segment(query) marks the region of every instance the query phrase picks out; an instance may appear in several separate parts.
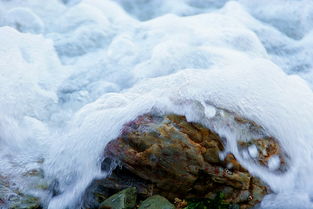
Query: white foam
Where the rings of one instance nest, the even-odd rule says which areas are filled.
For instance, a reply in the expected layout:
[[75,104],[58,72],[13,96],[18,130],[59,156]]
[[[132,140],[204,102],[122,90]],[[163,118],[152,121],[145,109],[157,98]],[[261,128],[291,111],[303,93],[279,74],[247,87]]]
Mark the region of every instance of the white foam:
[[[23,185],[23,178],[17,178],[22,171],[10,162],[19,162],[23,169],[31,168],[34,158],[44,157],[46,178],[59,180],[61,194],[50,201],[48,209],[77,208],[83,191],[94,178],[104,175],[100,168],[104,148],[108,141],[117,137],[123,124],[146,112],[173,113],[185,115],[189,121],[199,122],[215,130],[227,141],[226,150],[233,152],[242,165],[269,184],[275,194],[268,196],[260,206],[264,208],[287,208],[283,201],[291,197],[304,202],[303,207],[313,208],[309,197],[313,195],[311,179],[313,153],[313,144],[310,140],[313,136],[313,95],[309,86],[300,76],[313,85],[312,68],[312,3],[308,1],[269,1],[201,1],[197,0],[127,1],[92,0],[72,1],[49,0],[48,4],[39,0],[13,0],[0,2],[0,13],[1,25],[12,26],[0,28],[0,110],[3,114],[0,119],[0,142],[2,151],[1,172],[12,174]],[[251,160],[249,156],[256,157],[255,149],[246,150],[241,156],[238,150],[236,140],[247,134],[231,123],[229,114],[217,111],[216,107],[229,110],[262,126],[268,134],[277,138],[290,158],[290,168],[286,174],[280,175],[274,172],[278,161],[274,158],[269,161],[269,169],[261,167]]]
[[56,54],[53,48],[52,42],[43,38],[42,36],[29,34],[22,34],[11,28],[7,27],[0,27],[0,46],[1,44],[0,54],[1,58],[0,63],[1,72],[0,76],[0,80],[2,87],[0,88],[1,100],[0,106],[3,111],[20,116],[23,115],[34,116],[39,118],[48,117],[49,113],[48,106],[57,103],[56,91],[58,86],[67,72],[61,73],[62,67]]
[[22,32],[26,32],[38,34],[38,33],[42,33],[44,30],[44,24],[40,18],[28,8],[15,8],[10,10],[9,10],[2,19],[1,24],[1,25],[10,26]]
[[278,169],[280,165],[280,161],[279,156],[273,156],[269,159],[268,164],[268,166],[270,170],[274,170]]
[[254,145],[252,145],[248,147],[248,151],[250,156],[253,158],[257,158],[258,156],[258,151],[256,146]]

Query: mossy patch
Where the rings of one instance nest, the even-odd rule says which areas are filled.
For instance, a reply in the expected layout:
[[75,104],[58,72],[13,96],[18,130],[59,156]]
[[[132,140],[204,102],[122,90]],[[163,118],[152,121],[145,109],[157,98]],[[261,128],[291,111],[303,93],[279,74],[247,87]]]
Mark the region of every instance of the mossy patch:
[[199,198],[201,199],[196,198],[187,200],[188,205],[183,209],[238,209],[240,208],[239,205],[235,204],[230,204],[225,202],[224,199],[224,194],[222,193],[218,193],[214,199],[204,198]]

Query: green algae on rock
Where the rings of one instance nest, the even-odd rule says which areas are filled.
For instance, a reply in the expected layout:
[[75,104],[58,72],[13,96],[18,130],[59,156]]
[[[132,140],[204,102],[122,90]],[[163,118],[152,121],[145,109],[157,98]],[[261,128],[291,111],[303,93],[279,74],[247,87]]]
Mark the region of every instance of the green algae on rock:
[[141,203],[138,209],[175,209],[175,206],[171,203],[165,198],[159,195],[153,195],[145,200]]
[[131,187],[126,189],[125,189],[113,195],[107,199],[102,202],[99,208],[100,209],[109,209],[107,208],[114,209],[132,209],[135,207],[137,198],[136,189],[135,187]]
[[46,208],[47,204],[46,200],[52,195],[53,191],[53,186],[51,182],[44,178],[44,172],[41,168],[43,161],[37,162],[36,167],[25,169],[21,172],[19,177],[24,179],[23,180],[28,183],[26,185],[20,184],[13,179],[11,175],[5,174],[0,174],[0,208],[7,209],[39,209]]

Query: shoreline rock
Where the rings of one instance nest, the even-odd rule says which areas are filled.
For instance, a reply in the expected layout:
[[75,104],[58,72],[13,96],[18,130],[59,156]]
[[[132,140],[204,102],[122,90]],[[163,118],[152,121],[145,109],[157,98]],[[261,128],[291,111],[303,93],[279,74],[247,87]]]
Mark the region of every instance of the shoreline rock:
[[[110,174],[104,179],[95,179],[86,190],[82,198],[82,209],[131,209],[135,208],[144,209],[173,209],[175,203],[176,209],[185,209],[188,204],[206,204],[210,207],[215,204],[221,204],[221,208],[251,208],[260,203],[265,195],[271,192],[267,185],[258,178],[252,175],[238,162],[233,154],[225,151],[225,139],[213,131],[197,123],[188,122],[184,116],[174,115],[157,115],[145,114],[124,125],[121,135],[107,144],[105,148],[105,157],[101,168]],[[262,128],[254,123],[247,120],[232,116],[231,119],[238,123],[235,128],[242,126],[254,131],[250,140],[237,140],[238,149],[243,157],[274,172],[285,172],[288,168],[288,156],[286,156],[275,138],[262,134]],[[40,199],[22,192],[18,188],[13,191],[9,180],[4,177],[0,176],[0,207],[16,209],[37,209],[44,208]],[[57,183],[45,182],[43,170],[39,169],[28,170],[22,176],[35,182],[33,186],[51,195],[57,195]],[[166,208],[160,207],[153,202],[163,202]]]
[[[251,175],[246,169],[241,166],[232,153],[227,153],[224,159],[220,159],[220,155],[224,150],[224,140],[212,131],[199,124],[188,122],[184,116],[172,115],[159,116],[146,114],[125,125],[121,134],[118,138],[110,142],[105,149],[105,156],[111,159],[118,161],[123,168],[152,185],[152,193],[164,196],[173,202],[175,198],[185,199],[194,198],[207,198],[214,199],[218,193],[223,193],[225,198],[225,203],[238,204],[242,208],[250,208],[259,203],[270,190],[260,179]],[[262,166],[267,166],[272,156],[278,156],[281,160],[281,164],[285,164],[284,156],[277,142],[273,137],[265,137],[264,138],[254,139],[247,142],[238,142],[238,145],[241,150],[248,150],[249,146],[254,146],[255,161]],[[238,121],[244,124],[248,123],[254,125],[246,120]],[[256,129],[260,127],[253,127]]]

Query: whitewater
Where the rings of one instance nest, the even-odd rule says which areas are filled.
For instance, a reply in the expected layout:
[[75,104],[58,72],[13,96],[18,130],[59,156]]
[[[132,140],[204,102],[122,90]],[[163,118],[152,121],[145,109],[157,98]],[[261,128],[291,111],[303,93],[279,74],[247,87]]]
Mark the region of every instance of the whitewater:
[[[207,127],[216,111],[215,107],[231,111],[262,126],[267,133],[277,139],[289,158],[289,169],[284,174],[263,168],[244,158],[235,144],[237,132],[222,122],[213,127],[220,135],[226,137],[229,150],[233,152],[238,160],[252,174],[259,177],[271,187],[273,193],[266,196],[258,207],[262,209],[309,209],[313,208],[313,58],[313,0],[240,0],[236,1],[220,0],[21,0],[0,0],[0,176],[7,176],[23,190],[40,197],[46,209],[76,209],[80,206],[82,195],[93,179],[105,177],[107,172],[101,170],[104,148],[109,141],[119,136],[122,125],[149,111],[161,114],[173,113],[187,116],[187,120],[201,123]],[[45,174],[45,181],[58,182],[58,196],[32,187],[32,182],[22,174],[32,169],[42,169]]]

